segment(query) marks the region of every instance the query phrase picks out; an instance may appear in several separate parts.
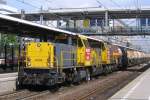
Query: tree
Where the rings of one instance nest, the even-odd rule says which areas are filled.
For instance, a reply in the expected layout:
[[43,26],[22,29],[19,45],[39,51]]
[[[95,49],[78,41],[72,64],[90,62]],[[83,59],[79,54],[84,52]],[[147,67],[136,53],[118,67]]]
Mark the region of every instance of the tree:
[[17,36],[16,35],[8,34],[10,35],[6,34],[1,34],[0,44],[3,48],[4,45],[10,45],[11,44],[16,45],[17,43]]
[[[6,34],[0,34],[0,58],[3,57],[5,50],[4,52],[5,48],[5,45],[8,45],[6,46],[11,45],[17,45],[17,36],[16,35],[8,34],[10,35]],[[14,47],[17,48],[17,46]]]

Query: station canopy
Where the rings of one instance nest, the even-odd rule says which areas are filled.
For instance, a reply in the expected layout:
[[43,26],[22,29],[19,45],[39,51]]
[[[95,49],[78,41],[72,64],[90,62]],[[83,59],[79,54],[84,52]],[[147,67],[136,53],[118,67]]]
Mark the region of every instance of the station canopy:
[[0,14],[0,31],[1,33],[10,34],[14,34],[22,36],[48,36],[58,35],[61,34],[59,35],[75,36],[76,34],[72,32],[66,31],[59,29],[58,29],[51,27],[46,26],[38,24],[24,20],[12,17],[5,15]]

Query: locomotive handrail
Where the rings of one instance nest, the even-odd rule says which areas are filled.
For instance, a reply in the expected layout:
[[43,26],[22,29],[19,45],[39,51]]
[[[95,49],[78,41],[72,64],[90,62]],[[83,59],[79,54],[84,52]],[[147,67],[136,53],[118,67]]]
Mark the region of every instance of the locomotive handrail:
[[56,56],[54,56],[54,60],[55,58],[54,62],[56,63],[56,67],[57,71],[57,73],[59,68],[58,67],[58,60]]
[[25,60],[22,62],[26,62],[25,63],[26,67],[27,65],[26,61],[27,59],[23,59],[24,58],[26,55],[25,56],[26,52],[25,51],[21,51],[20,49],[18,56],[18,73],[20,70],[20,62],[21,62],[23,61],[21,60]]

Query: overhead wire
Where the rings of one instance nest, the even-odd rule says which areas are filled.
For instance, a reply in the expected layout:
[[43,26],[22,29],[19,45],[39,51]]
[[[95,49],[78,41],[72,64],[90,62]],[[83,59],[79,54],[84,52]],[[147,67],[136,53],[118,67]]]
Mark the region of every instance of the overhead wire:
[[[30,3],[26,2],[23,0],[15,0],[17,1],[25,4],[38,9],[41,9],[41,7],[38,7]],[[106,8],[104,9],[109,10],[107,7],[98,0],[96,0],[99,5],[100,3],[100,6]],[[66,20],[67,19],[63,17],[56,14],[51,13],[54,15],[58,17],[62,20]],[[121,7],[121,6],[112,0],[109,1],[111,1],[116,5],[119,7]],[[51,3],[53,1],[45,0],[47,2]],[[40,2],[40,1],[39,0],[39,2]],[[72,22],[71,21],[71,23],[72,23]],[[133,41],[133,40],[132,39],[132,41]],[[144,40],[143,39],[143,41],[144,41]]]
[[[109,10],[107,7],[98,0],[95,1],[102,6],[107,10]],[[111,39],[116,40],[118,42],[120,42],[120,40],[115,38],[116,37],[111,37]],[[115,17],[117,17],[116,15]],[[108,38],[110,38],[109,36]]]
[[[95,0],[102,6],[104,6],[104,9],[105,7],[108,11],[108,8],[102,4],[99,0]],[[113,1],[111,2],[121,8],[121,6],[112,0],[109,1]],[[138,3],[139,5],[138,0],[136,1],[138,2],[134,4],[137,4],[137,8],[139,8],[138,5],[139,7]],[[119,41],[118,39],[112,38],[113,39]],[[132,21],[131,23],[135,21],[136,20]],[[143,41],[147,42],[144,40],[143,40]],[[131,41],[133,41],[132,39]],[[141,41],[140,39],[139,41]],[[135,39],[135,41],[136,41],[136,40]],[[137,39],[137,41],[138,41],[138,40]]]
[[123,7],[114,1],[112,0],[108,0],[110,1],[115,5],[119,7],[120,8],[127,9]]
[[17,1],[27,5],[32,7],[35,8],[40,9],[40,7],[38,7],[30,3],[26,2],[23,0],[15,0]]
[[[42,10],[41,7],[38,7],[34,5],[24,1],[25,0],[15,0],[17,1],[27,5],[33,7],[34,8],[38,8],[36,9]],[[60,19],[65,21],[67,19],[63,17],[53,13],[51,13],[51,14],[56,16],[60,18]],[[52,1],[46,0],[44,0],[50,3]],[[71,23],[73,23],[72,21]],[[50,22],[50,24],[51,24],[51,23]],[[53,25],[52,24],[52,26],[53,26]]]

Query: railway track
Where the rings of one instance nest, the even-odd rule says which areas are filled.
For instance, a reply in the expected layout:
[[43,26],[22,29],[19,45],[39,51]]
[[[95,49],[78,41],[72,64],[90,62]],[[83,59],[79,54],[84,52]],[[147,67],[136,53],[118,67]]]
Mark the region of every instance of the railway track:
[[106,76],[101,76],[97,79],[87,82],[88,83],[83,82],[81,85],[68,87],[64,89],[62,87],[62,91],[58,91],[54,93],[49,91],[50,90],[36,91],[22,90],[13,92],[11,93],[0,95],[0,100],[106,100],[116,92],[128,83],[139,75],[148,68],[149,68],[149,64],[148,66],[140,65],[142,66],[137,66],[128,68],[127,71],[118,71],[113,73]]
[[0,100],[7,100],[12,99],[16,97],[23,96],[23,95],[28,93],[30,91],[26,90],[18,90],[20,91],[16,91],[9,93],[0,95]]
[[11,93],[0,95],[0,100],[28,100],[37,98],[48,94],[49,93],[51,92],[47,91],[35,91],[23,90],[19,90],[21,91],[16,91]]
[[[145,66],[144,65],[144,68],[142,64],[141,66],[129,67],[126,72],[127,73],[131,72],[132,70],[133,74],[132,72],[130,77],[127,77],[123,79],[126,81],[123,81],[120,79],[116,77],[112,78],[108,78],[111,80],[105,80],[105,84],[106,83],[103,87],[103,88],[98,87],[93,89],[94,90],[89,91],[87,94],[83,95],[75,100],[100,100],[98,99],[104,100],[109,98],[106,98],[109,97],[113,94],[111,93],[109,92],[113,92],[114,93],[115,90],[117,93],[117,89],[118,90],[122,87],[126,85],[128,83],[134,79],[149,67]],[[113,81],[115,82],[116,80],[116,83],[115,85],[114,83],[113,85],[112,82]],[[113,86],[110,86],[111,83],[112,85]],[[119,84],[118,85],[117,83],[121,83]],[[106,88],[107,86],[107,90]],[[107,95],[107,97],[105,96]],[[117,88],[114,88],[115,87]]]
[[40,98],[42,98],[46,95],[50,94],[50,91],[46,90],[46,91],[39,92],[35,94],[27,95],[29,96],[19,98],[19,100],[36,100]]
[[[113,84],[112,86],[109,85],[113,83],[112,82],[112,80],[116,81],[117,79],[118,78],[114,79],[116,78],[112,79],[111,80],[111,81],[107,81],[109,80],[105,81],[106,85],[103,86],[103,88],[98,87],[93,89],[94,90],[88,91],[88,93],[84,95],[83,95],[80,97],[74,100],[98,100],[100,99],[96,99],[98,98],[97,97],[100,93],[100,95],[105,93],[106,92],[110,91],[112,89],[114,92],[114,88],[112,87],[116,87],[116,89],[120,89],[116,86],[119,86],[120,85],[116,83],[120,83],[122,81],[115,83],[117,84]],[[123,82],[124,85],[128,83],[130,79],[131,81],[133,79],[139,74],[135,74],[129,79],[128,80],[128,81]],[[106,99],[102,99],[104,95],[99,97],[101,99],[100,100],[104,100]]]
[[[94,80],[87,83],[83,84],[80,85],[75,88],[73,88],[67,91],[63,91],[55,94],[52,96],[44,97],[43,100],[106,100],[123,87],[134,79],[147,69],[148,69],[150,65],[144,66],[146,65],[142,65],[140,66],[136,66],[128,68],[126,71],[118,71],[113,73],[106,76],[100,76],[99,79]],[[40,100],[39,98],[38,100]]]

